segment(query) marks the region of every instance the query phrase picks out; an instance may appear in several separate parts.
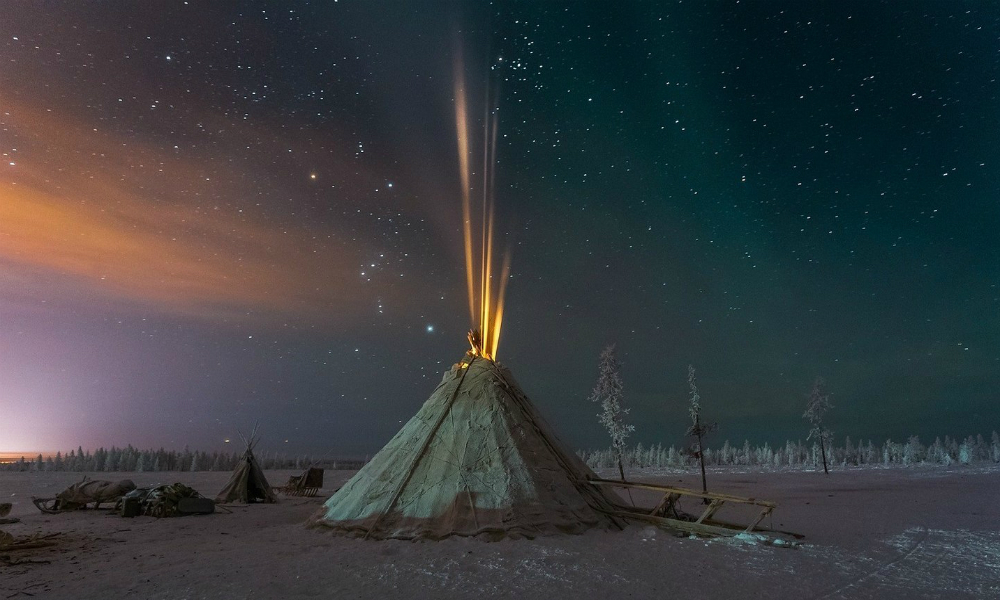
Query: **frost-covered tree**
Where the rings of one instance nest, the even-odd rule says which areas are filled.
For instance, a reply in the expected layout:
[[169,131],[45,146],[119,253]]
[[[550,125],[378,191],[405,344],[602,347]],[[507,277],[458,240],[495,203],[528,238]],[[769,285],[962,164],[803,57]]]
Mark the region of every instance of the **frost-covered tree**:
[[113,446],[107,453],[105,462],[102,468],[104,472],[111,472],[116,470],[118,453],[117,449]]
[[707,483],[705,465],[705,449],[703,443],[703,437],[717,427],[716,423],[704,423],[701,419],[701,411],[700,398],[696,382],[694,365],[688,365],[688,381],[690,392],[690,398],[689,413],[692,423],[687,430],[687,435],[693,437],[696,445],[693,449],[693,453],[699,460],[704,494],[707,493]]
[[972,443],[971,445],[968,439],[961,443],[959,450],[959,462],[964,465],[969,465],[972,461]]
[[921,444],[918,436],[915,435],[910,437],[906,445],[903,450],[902,460],[904,465],[909,465],[921,462],[925,457],[925,450],[922,444]]
[[183,452],[180,457],[180,462],[177,471],[189,471],[194,470],[190,467],[192,466],[193,456],[188,446],[186,445]]
[[599,361],[599,379],[589,399],[593,402],[600,402],[603,411],[598,415],[599,421],[608,431],[611,438],[612,448],[616,458],[622,481],[625,480],[623,465],[623,457],[625,450],[625,441],[629,435],[634,430],[634,426],[624,422],[630,410],[624,407],[623,385],[620,373],[621,364],[616,358],[615,345],[611,344],[601,353]]
[[818,440],[825,474],[829,474],[826,455],[826,446],[832,438],[832,432],[824,424],[825,415],[832,407],[829,400],[830,395],[825,393],[825,382],[821,377],[817,377],[808,396],[807,408],[802,417],[810,423],[811,428],[807,439],[814,439]]

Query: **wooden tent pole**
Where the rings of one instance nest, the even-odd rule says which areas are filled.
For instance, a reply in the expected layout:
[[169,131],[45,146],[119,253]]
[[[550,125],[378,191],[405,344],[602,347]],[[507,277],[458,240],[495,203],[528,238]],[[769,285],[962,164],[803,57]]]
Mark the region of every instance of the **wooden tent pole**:
[[415,457],[406,475],[396,490],[388,504],[378,516],[366,533],[363,539],[367,539],[376,528],[384,517],[392,510],[412,476],[445,418],[449,414],[464,381],[466,375],[477,357],[473,355],[461,374],[457,385],[447,405],[436,421]]

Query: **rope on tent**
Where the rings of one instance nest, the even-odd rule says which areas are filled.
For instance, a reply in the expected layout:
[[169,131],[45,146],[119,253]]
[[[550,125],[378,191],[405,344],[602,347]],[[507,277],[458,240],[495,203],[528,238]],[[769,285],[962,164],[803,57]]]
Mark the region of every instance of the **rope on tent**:
[[410,466],[406,475],[396,490],[387,506],[380,513],[365,535],[363,539],[367,539],[376,528],[384,517],[393,509],[406,486],[412,477],[417,467],[429,448],[430,444],[444,420],[450,412],[464,381],[466,375],[477,357],[473,355],[463,369],[455,389],[448,403],[428,434]]

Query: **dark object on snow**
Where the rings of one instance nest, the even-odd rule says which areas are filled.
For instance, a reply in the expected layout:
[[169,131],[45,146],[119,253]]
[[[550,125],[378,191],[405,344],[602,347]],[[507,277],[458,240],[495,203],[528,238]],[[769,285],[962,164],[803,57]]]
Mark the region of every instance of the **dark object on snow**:
[[215,503],[212,499],[200,497],[190,497],[182,498],[178,501],[177,510],[179,515],[212,514],[215,510]]
[[235,469],[229,481],[215,498],[215,502],[220,504],[231,503],[252,503],[256,502],[275,503],[277,499],[265,477],[253,453],[253,449],[257,442],[255,427],[249,438],[243,438],[247,448]]
[[151,516],[159,518],[197,514],[210,514],[214,512],[215,504],[212,500],[204,497],[194,489],[180,483],[168,485],[162,485],[152,488],[137,489],[124,496],[116,505],[116,509],[122,516],[127,518],[142,515]]
[[324,469],[315,467],[310,467],[300,475],[290,477],[286,485],[274,488],[274,491],[283,493],[289,496],[296,496],[315,497],[323,485]]
[[21,520],[18,518],[3,518],[11,512],[12,507],[12,503],[0,503],[0,524],[10,524],[19,522]]
[[[27,537],[15,538],[9,534],[0,531],[0,551],[6,552],[35,549],[54,546],[58,543],[51,540],[61,535],[59,532],[42,535],[36,534]],[[27,562],[50,562],[48,561],[39,561],[23,560],[19,561],[11,558],[9,554],[0,555],[0,564],[4,564],[10,566]]]
[[99,508],[101,503],[109,503],[114,502],[137,487],[131,480],[123,480],[116,482],[100,480],[89,480],[85,476],[82,481],[74,484],[53,498],[40,498],[32,497],[32,501],[41,512],[52,514],[72,510],[79,510],[86,509],[88,504],[93,503],[95,509]]
[[[119,508],[119,512],[122,517],[131,518],[138,516],[142,513],[142,498],[138,495],[134,495],[136,491],[133,491],[126,495],[121,501],[121,507]],[[146,490],[138,490],[142,492],[146,492]]]
[[[13,542],[13,536],[10,534],[0,530],[0,546],[9,544]],[[12,503],[0,503],[0,517],[4,517],[9,514],[12,508]],[[20,520],[16,518],[0,518],[0,524],[16,523]]]

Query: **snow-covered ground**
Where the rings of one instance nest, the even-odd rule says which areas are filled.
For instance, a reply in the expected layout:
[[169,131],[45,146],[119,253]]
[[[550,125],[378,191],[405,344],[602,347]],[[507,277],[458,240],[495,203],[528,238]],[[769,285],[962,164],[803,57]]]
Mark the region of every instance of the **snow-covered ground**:
[[[710,472],[710,490],[777,501],[772,527],[805,534],[803,545],[793,550],[761,544],[755,538],[703,540],[683,538],[640,524],[621,531],[593,531],[583,535],[489,543],[462,538],[436,542],[363,541],[303,528],[302,523],[325,499],[284,499],[280,504],[237,507],[230,513],[173,519],[123,519],[102,511],[43,516],[30,504],[29,495],[50,496],[81,477],[74,473],[0,473],[0,501],[14,501],[13,514],[23,522],[2,527],[15,536],[62,531],[58,547],[14,553],[11,557],[52,562],[0,567],[0,597],[71,598],[416,598],[624,598],[1000,598],[1000,467],[918,467],[910,469],[835,470],[828,476],[814,472]],[[226,482],[226,472],[97,474],[106,479],[131,478],[140,486],[179,480],[211,496]],[[694,473],[631,472],[629,478],[694,488],[701,485]],[[327,491],[337,488],[352,473],[327,471]],[[272,483],[284,482],[289,472],[267,472]]]

